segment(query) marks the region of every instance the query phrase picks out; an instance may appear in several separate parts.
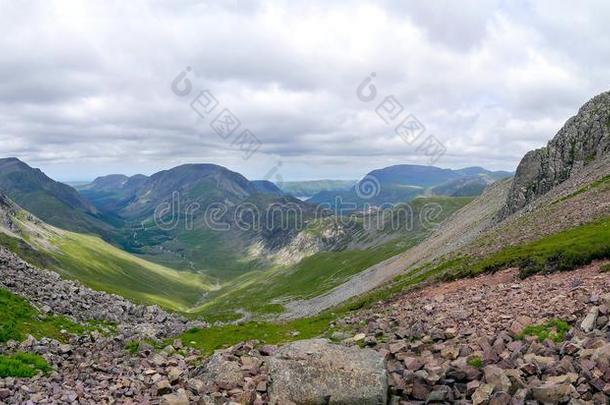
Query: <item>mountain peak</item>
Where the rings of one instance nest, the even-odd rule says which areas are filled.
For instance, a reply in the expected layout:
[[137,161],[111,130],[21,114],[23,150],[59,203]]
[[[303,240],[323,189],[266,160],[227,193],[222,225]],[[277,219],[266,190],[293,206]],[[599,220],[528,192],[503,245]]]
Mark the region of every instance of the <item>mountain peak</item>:
[[524,207],[534,200],[569,178],[575,173],[594,160],[610,154],[610,92],[604,92],[594,97],[580,108],[577,114],[569,119],[554,137],[545,147],[528,152],[521,161],[517,169],[514,181],[505,206],[500,214],[500,219],[508,216]]

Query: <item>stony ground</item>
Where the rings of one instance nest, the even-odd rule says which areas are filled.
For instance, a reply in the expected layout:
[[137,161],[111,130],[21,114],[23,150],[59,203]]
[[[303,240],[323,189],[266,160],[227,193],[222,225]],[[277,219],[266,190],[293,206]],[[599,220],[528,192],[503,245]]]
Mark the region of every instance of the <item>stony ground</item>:
[[[610,339],[609,335],[610,273],[600,273],[598,264],[577,271],[537,276],[524,280],[517,279],[517,269],[429,287],[412,292],[353,317],[343,320],[342,324],[354,326],[358,334],[346,341],[372,347],[386,356],[393,403],[446,402],[513,404],[544,402],[608,403],[610,391]],[[526,325],[543,323],[555,319],[565,320],[572,326],[563,342],[548,340],[541,342],[535,337],[517,338]]]
[[[0,285],[27,298],[44,312],[65,314],[76,320],[101,319],[118,323],[117,334],[105,336],[97,332],[70,338],[67,343],[29,337],[23,342],[13,342],[0,346],[0,353],[23,351],[38,353],[48,361],[54,371],[29,379],[0,378],[0,404],[44,404],[67,403],[93,404],[116,403],[185,405],[194,403],[213,404],[369,403],[374,404],[446,403],[509,404],[543,403],[606,404],[610,397],[610,273],[601,273],[597,264],[572,272],[536,276],[520,281],[515,269],[463,280],[430,286],[407,293],[337,322],[338,331],[333,338],[343,341],[344,345],[333,345],[323,340],[302,341],[283,347],[262,346],[257,341],[241,343],[206,358],[178,340],[158,346],[166,337],[196,325],[157,308],[134,305],[118,297],[89,290],[76,283],[59,279],[55,274],[34,269],[5,252],[0,254]],[[540,341],[534,336],[520,336],[526,326],[558,319],[567,322],[569,330],[561,341]],[[125,344],[132,340],[143,340],[136,352],[127,351]]]

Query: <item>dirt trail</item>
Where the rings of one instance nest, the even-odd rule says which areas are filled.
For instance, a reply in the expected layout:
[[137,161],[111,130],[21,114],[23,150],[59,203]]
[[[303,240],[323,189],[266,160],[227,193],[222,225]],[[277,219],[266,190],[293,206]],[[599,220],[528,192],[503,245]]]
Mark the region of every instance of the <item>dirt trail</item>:
[[507,180],[493,185],[479,198],[458,211],[443,224],[440,229],[423,242],[401,254],[377,264],[356,275],[341,285],[322,295],[306,300],[297,300],[285,304],[286,311],[280,319],[292,319],[310,316],[337,305],[350,298],[361,295],[378,287],[417,265],[458,249],[474,239],[491,224],[494,215],[501,207],[504,202],[511,183]]

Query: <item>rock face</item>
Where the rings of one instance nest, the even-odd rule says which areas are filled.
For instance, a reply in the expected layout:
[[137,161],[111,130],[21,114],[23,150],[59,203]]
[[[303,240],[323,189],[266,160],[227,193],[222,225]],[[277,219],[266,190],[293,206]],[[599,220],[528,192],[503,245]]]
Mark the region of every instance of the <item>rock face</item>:
[[577,115],[569,119],[564,126],[546,147],[528,152],[518,166],[512,187],[505,206],[499,214],[499,218],[502,219],[514,213],[567,179],[574,173],[593,160],[610,153],[610,92],[606,92],[597,96],[582,106]]
[[332,344],[323,339],[316,339],[296,342],[281,348],[268,360],[270,376],[272,380],[270,390],[270,402],[280,404],[292,402],[298,404],[351,404],[374,405],[387,403],[388,382],[383,357],[375,351],[368,349],[363,350],[353,347],[345,347]]

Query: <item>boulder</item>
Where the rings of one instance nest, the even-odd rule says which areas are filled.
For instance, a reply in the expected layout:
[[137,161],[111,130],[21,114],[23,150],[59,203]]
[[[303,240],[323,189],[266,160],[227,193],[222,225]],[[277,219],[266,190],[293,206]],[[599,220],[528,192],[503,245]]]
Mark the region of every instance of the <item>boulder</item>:
[[484,368],[484,373],[486,382],[492,385],[496,391],[510,392],[512,385],[511,381],[504,371],[499,367],[495,365],[489,365]]
[[591,331],[595,328],[598,315],[599,315],[599,308],[597,307],[593,307],[589,312],[582,322],[581,324],[581,328],[586,332],[590,332]]
[[162,405],[189,405],[189,400],[188,396],[185,391],[181,390],[174,394],[167,394],[162,397],[161,402]]
[[472,396],[472,401],[473,405],[477,405],[486,404],[490,401],[492,394],[494,390],[494,386],[490,384],[483,384],[476,389]]
[[228,359],[221,353],[217,353],[212,356],[204,365],[197,370],[196,375],[199,376],[206,386],[211,387],[215,385],[220,388],[230,390],[242,385],[243,383],[243,376],[239,362]]
[[269,388],[270,402],[274,404],[294,403],[299,404],[387,404],[388,380],[383,357],[373,350],[335,345],[324,339],[314,339],[295,342],[279,349],[268,359],[269,371],[271,383]]
[[543,403],[557,403],[564,400],[568,398],[574,390],[574,388],[571,384],[567,383],[546,382],[540,386],[532,388],[532,394],[533,398]]

